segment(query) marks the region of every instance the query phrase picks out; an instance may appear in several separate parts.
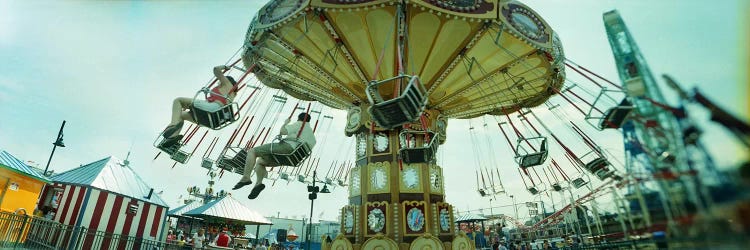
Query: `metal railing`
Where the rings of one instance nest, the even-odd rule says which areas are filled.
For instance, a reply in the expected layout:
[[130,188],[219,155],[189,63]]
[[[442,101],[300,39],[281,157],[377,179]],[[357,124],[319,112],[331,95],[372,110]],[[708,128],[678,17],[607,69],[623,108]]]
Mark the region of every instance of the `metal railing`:
[[148,250],[157,249],[161,250],[174,249],[182,249],[183,247],[176,244],[169,243],[138,237],[123,235],[88,229],[84,227],[75,227],[66,225],[39,217],[34,217],[4,212],[0,212],[0,249],[6,249],[10,248],[15,249],[141,249]]

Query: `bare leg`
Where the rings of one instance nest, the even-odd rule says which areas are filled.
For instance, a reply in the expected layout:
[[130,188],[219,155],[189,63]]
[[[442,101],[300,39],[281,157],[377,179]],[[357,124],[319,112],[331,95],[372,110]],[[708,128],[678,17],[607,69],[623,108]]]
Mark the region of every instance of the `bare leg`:
[[259,162],[255,165],[256,181],[255,186],[261,185],[262,184],[262,180],[267,176],[267,173],[266,166],[260,162]]
[[181,115],[181,119],[187,121],[194,123],[196,122],[193,119],[192,113],[185,111],[183,111]]
[[251,180],[251,175],[252,171],[256,164],[256,155],[253,148],[248,148],[247,151],[246,159],[244,167],[244,172],[243,176],[240,181],[241,182],[246,182]]
[[170,125],[174,125],[179,123],[179,122],[183,121],[182,115],[184,110],[188,109],[192,103],[192,99],[191,98],[183,97],[179,97],[173,100],[172,114],[171,121]]

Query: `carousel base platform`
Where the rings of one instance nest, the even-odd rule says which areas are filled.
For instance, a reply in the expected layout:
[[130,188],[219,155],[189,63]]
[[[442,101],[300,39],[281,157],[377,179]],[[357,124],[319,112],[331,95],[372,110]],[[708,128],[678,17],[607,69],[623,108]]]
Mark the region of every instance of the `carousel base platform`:
[[352,244],[347,238],[342,235],[337,236],[332,242],[328,243],[324,242],[321,246],[321,250],[377,250],[375,249],[412,250],[470,250],[477,249],[471,239],[465,234],[465,233],[461,232],[454,236],[452,241],[448,242],[442,242],[436,237],[428,233],[422,235],[414,240],[410,243],[399,243],[382,235],[378,235],[367,240],[361,243]]

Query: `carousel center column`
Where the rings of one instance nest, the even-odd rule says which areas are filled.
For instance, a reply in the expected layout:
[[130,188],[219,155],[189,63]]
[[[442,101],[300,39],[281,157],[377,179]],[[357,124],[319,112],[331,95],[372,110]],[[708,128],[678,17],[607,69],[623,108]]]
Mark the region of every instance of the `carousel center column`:
[[391,249],[407,249],[419,239],[421,245],[432,245],[441,249],[452,240],[454,232],[453,206],[445,202],[442,168],[436,164],[436,149],[445,141],[446,119],[441,118],[437,111],[427,110],[420,121],[391,129],[384,129],[373,125],[366,111],[366,104],[349,110],[345,135],[356,137],[355,165],[349,174],[349,204],[341,210],[341,235],[336,239],[345,238],[352,244],[354,249],[369,249],[377,245]]

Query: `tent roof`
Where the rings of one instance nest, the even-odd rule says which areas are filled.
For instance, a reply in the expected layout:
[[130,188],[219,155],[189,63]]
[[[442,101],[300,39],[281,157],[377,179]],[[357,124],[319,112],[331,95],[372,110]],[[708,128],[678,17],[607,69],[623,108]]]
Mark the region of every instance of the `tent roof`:
[[485,217],[477,214],[464,214],[466,215],[459,216],[456,220],[456,222],[467,222],[484,221],[489,220]]
[[174,217],[179,217],[195,219],[200,219],[182,215],[184,214],[184,213],[199,207],[203,205],[203,203],[195,200],[193,200],[188,203],[168,211],[166,215]]
[[158,194],[153,193],[149,199],[146,198],[151,191],[151,187],[147,185],[127,163],[111,156],[55,175],[52,179],[54,183],[68,184],[88,186],[130,197],[139,200],[166,207],[168,207],[167,203],[160,198]]
[[45,182],[50,182],[50,180],[46,177],[34,170],[29,166],[24,163],[20,160],[15,157],[8,152],[4,150],[0,149],[0,166],[8,168],[11,170],[38,180]]
[[223,219],[246,224],[247,225],[272,225],[273,223],[259,213],[245,206],[235,199],[231,195],[228,195],[191,210],[183,213],[183,216],[197,217],[207,219]]

